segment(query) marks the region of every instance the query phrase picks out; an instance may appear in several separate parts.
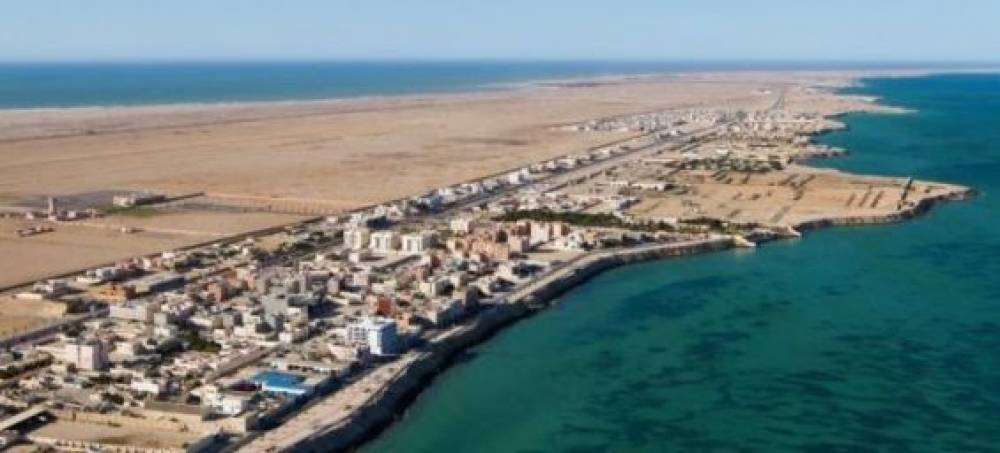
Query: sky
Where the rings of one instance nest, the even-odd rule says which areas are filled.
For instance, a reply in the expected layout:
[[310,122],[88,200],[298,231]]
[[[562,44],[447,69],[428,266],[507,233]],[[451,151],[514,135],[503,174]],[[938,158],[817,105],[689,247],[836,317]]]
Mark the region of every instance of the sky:
[[988,61],[1000,60],[1000,1],[994,0],[755,0],[321,0],[0,0],[0,61],[216,60],[454,59],[627,60]]

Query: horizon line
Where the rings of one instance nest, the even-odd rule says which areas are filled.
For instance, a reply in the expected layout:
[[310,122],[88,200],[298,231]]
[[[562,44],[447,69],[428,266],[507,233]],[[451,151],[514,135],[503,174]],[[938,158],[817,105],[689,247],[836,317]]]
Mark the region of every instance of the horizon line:
[[209,63],[246,64],[279,63],[420,63],[428,64],[441,63],[514,63],[529,64],[533,63],[598,64],[741,64],[773,65],[777,64],[832,65],[854,64],[891,66],[896,65],[932,65],[936,66],[955,65],[974,65],[979,66],[1000,65],[1000,59],[991,60],[987,59],[886,59],[864,58],[851,59],[749,58],[617,58],[531,58],[509,57],[456,57],[452,58],[386,57],[363,58],[359,57],[326,57],[304,58],[261,57],[241,58],[217,57],[156,57],[152,58],[39,59],[0,59],[0,64],[6,65],[17,64],[145,64]]

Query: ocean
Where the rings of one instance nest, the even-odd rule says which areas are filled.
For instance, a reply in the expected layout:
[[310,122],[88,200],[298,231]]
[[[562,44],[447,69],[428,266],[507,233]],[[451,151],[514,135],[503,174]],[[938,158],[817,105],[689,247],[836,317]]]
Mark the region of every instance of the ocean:
[[574,61],[551,62],[513,61],[342,61],[338,62],[158,62],[136,63],[0,63],[0,109],[79,107],[336,99],[370,96],[384,96],[492,90],[535,81],[588,78],[604,76],[727,70],[884,68],[897,69],[941,66],[930,63],[894,63],[886,64],[831,62],[626,62]]
[[609,271],[564,296],[555,308],[515,325],[473,351],[436,379],[393,426],[362,450],[369,452],[487,451],[492,452],[658,452],[668,451],[817,452],[1000,452],[1000,202],[995,195],[1000,189],[1000,75],[944,75],[918,78],[872,79],[850,91],[883,97],[885,103],[918,110],[906,115],[852,114],[844,118],[850,130],[824,135],[817,140],[851,150],[850,157],[816,163],[859,173],[909,176],[968,185],[981,192],[975,200],[941,205],[926,216],[898,225],[830,229],[812,233],[802,240],[775,242],[752,251],[734,251],[678,260],[640,264]]

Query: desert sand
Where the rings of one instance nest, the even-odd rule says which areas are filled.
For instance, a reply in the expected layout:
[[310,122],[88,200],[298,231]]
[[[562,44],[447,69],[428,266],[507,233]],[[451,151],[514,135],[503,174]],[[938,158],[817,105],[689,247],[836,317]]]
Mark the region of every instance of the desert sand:
[[[622,140],[633,135],[625,132],[577,132],[558,127],[586,120],[651,111],[686,108],[763,110],[774,102],[776,92],[791,84],[841,86],[853,80],[846,74],[742,73],[620,78],[591,83],[545,83],[512,90],[463,94],[307,102],[0,111],[0,206],[22,206],[48,196],[69,196],[100,191],[147,190],[174,194],[205,192],[202,203],[239,207],[234,211],[185,208],[146,218],[114,216],[74,225],[61,223],[53,233],[19,239],[13,232],[31,223],[0,218],[0,288],[91,266],[292,222],[422,193],[432,188],[491,175],[534,162]],[[141,228],[139,233],[125,235],[115,229],[122,226]],[[828,96],[809,108],[821,108],[833,98]]]
[[[65,222],[57,224],[54,232],[23,238],[14,234],[17,229],[39,224],[25,220],[0,219],[0,288],[29,282],[94,266],[107,264],[130,257],[156,253],[190,245],[209,242],[238,234],[302,220],[303,216],[263,213],[170,212],[145,218],[131,218],[123,215],[77,222]],[[138,232],[127,234],[119,232],[122,226],[137,228]]]
[[[554,156],[570,153],[629,137],[628,132],[578,133],[554,127],[595,118],[670,108],[759,108],[773,101],[759,91],[775,88],[790,80],[743,73],[737,77],[712,75],[623,79],[591,84],[546,84],[499,92],[313,102],[0,111],[0,204],[16,206],[27,200],[109,190],[148,190],[172,193],[204,191],[211,202],[240,206],[285,208],[284,214],[255,212],[233,213],[195,210],[143,219],[110,217],[79,225],[60,225],[55,232],[29,238],[17,238],[13,230],[26,226],[24,221],[0,220],[0,287],[134,256],[202,242],[223,236],[301,220],[305,215],[332,213],[420,193],[435,187],[481,177]],[[141,233],[125,235],[103,226],[128,226],[145,228]]]
[[[623,137],[619,134],[579,134],[558,130],[552,126],[598,117],[649,110],[696,105],[741,105],[749,108],[768,101],[753,93],[761,84],[754,82],[703,82],[645,81],[573,88],[545,87],[498,93],[363,101],[196,108],[192,107],[124,108],[7,113],[0,141],[0,194],[6,198],[45,194],[65,194],[95,190],[136,189],[181,192],[202,190],[212,194],[264,196],[313,201],[346,209],[365,204],[410,195],[436,186],[491,174],[529,162],[582,149]],[[18,134],[26,128],[34,130],[35,138],[24,138]]]

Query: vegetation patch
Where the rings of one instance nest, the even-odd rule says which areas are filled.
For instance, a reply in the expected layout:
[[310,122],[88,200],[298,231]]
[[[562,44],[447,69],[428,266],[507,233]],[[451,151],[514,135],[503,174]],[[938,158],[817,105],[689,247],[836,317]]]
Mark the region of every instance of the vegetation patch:
[[682,219],[676,224],[660,221],[638,222],[629,222],[611,214],[595,214],[575,212],[556,212],[545,208],[535,210],[521,210],[511,212],[492,218],[496,221],[507,222],[515,222],[523,220],[546,222],[564,222],[572,225],[584,227],[613,228],[647,232],[667,231],[687,233],[697,233],[709,231],[732,234],[740,234],[759,226],[755,224],[734,224],[721,220],[704,217],[692,219]]
[[604,213],[598,214],[575,212],[558,212],[546,209],[537,209],[535,210],[523,210],[515,211],[494,217],[494,221],[513,222],[524,220],[547,222],[563,222],[576,226],[602,228],[613,228],[651,232],[668,230],[672,231],[677,228],[666,222],[651,222],[641,223],[629,222],[611,214]]
[[189,331],[183,337],[184,341],[187,345],[187,350],[212,353],[218,353],[221,349],[221,345],[213,341],[204,339],[197,332]]

